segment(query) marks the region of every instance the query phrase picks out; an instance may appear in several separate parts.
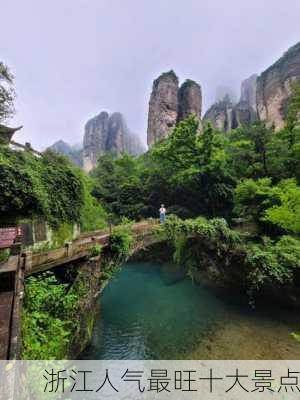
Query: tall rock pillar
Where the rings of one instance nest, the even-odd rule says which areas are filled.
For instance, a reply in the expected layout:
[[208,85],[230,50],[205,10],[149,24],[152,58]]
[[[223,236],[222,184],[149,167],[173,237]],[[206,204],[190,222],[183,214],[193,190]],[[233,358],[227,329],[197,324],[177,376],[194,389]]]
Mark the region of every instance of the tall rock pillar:
[[178,92],[178,104],[179,102],[178,111],[178,121],[185,119],[188,115],[193,114],[197,117],[199,121],[201,121],[202,103],[202,94],[200,85],[194,81],[187,79],[181,86]]
[[166,137],[171,128],[175,126],[178,114],[178,86],[179,84],[178,79],[174,71],[170,71],[162,74],[154,81],[149,104],[147,139],[148,146],[150,146]]

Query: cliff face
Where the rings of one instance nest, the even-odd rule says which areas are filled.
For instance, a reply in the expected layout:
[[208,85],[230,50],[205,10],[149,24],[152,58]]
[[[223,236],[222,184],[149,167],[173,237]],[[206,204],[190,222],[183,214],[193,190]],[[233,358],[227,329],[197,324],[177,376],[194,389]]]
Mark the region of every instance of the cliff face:
[[170,129],[176,124],[178,112],[178,79],[176,75],[173,71],[161,74],[154,82],[149,104],[147,138],[147,142],[149,146],[153,145],[156,142],[161,140],[167,136]]
[[101,112],[99,115],[91,119],[86,123],[85,128],[85,132],[83,142],[83,167],[85,171],[89,171],[94,168],[97,162],[98,156],[106,151],[106,145],[108,134],[108,128],[109,114],[106,112]]
[[274,125],[276,130],[283,128],[284,124],[285,109],[287,102],[287,100],[291,93],[291,83],[295,80],[300,80],[300,43],[299,43],[292,47],[276,62],[259,76],[257,83],[257,108],[259,119],[266,121],[268,125]]
[[257,75],[255,74],[250,77],[242,82],[241,89],[241,95],[240,99],[238,103],[235,107],[234,114],[235,122],[232,124],[238,126],[251,123],[257,120],[256,94],[257,84]]
[[125,151],[125,137],[129,136],[129,131],[125,121],[123,117],[120,113],[116,112],[111,115],[108,121],[108,133],[106,141],[106,150],[118,155]]
[[240,99],[238,103],[234,104],[229,95],[225,95],[223,99],[211,106],[204,116],[204,120],[209,120],[212,124],[214,128],[226,132],[236,128],[242,125],[252,123],[257,119],[256,102],[256,89],[257,75],[253,75],[242,82]]
[[277,61],[259,76],[253,75],[242,83],[240,100],[234,107],[226,102],[222,101],[215,104],[205,114],[204,119],[211,121],[214,127],[223,131],[227,131],[232,128],[251,123],[257,120],[265,121],[268,126],[274,126],[276,130],[282,129],[285,123],[284,121],[288,99],[291,94],[292,83],[295,81],[300,81],[300,42],[292,47]]
[[149,147],[150,146],[168,136],[171,129],[175,126],[176,122],[183,120],[189,115],[193,113],[201,120],[202,98],[201,87],[195,82],[191,80],[186,80],[179,89],[179,83],[176,75],[172,70],[159,76],[154,82],[149,104],[147,139]]
[[199,120],[201,119],[202,103],[202,97],[201,88],[199,84],[191,80],[186,80],[181,86],[178,92],[178,121],[185,119],[188,115],[193,114],[197,116]]
[[115,154],[117,156],[124,152],[134,155],[141,154],[144,150],[139,138],[129,131],[124,118],[121,113],[113,113],[110,117],[107,112],[101,112],[99,115],[89,120],[86,125],[83,143],[83,169],[88,172],[96,166],[98,157],[108,152]]
[[224,99],[212,105],[205,114],[203,120],[210,121],[213,127],[218,130],[227,132],[234,128],[234,120],[235,122],[234,113],[234,105],[227,94]]

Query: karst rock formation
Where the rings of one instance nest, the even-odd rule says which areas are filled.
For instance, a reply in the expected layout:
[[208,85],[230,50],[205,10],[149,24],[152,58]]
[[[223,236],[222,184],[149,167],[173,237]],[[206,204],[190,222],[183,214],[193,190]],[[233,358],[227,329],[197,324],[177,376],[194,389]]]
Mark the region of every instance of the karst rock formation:
[[251,123],[257,120],[265,122],[267,126],[273,126],[276,130],[283,129],[285,122],[285,118],[288,100],[291,94],[293,82],[300,81],[300,42],[292,47],[278,60],[261,74],[260,76],[254,75],[242,82],[240,101],[236,105],[227,97],[223,100],[216,103],[211,106],[204,116],[204,120],[210,120],[212,124],[215,128],[223,131],[227,131],[245,124]]
[[132,155],[139,155],[145,150],[141,143],[138,136],[134,135],[129,129],[122,114],[118,112],[116,112],[110,115],[104,111],[87,122],[85,126],[85,130],[83,142],[83,167],[85,171],[89,172],[96,166],[98,157],[106,153],[111,153],[117,156],[125,152],[126,152]]
[[201,122],[202,100],[202,94],[200,85],[191,80],[186,80],[179,88],[179,80],[173,70],[160,75],[154,82],[149,104],[148,122],[147,139],[148,145],[151,146],[155,143],[160,141],[168,136],[171,130],[176,124],[177,122],[182,120],[191,114],[195,114]]
[[288,99],[291,93],[292,82],[300,80],[300,42],[292,47],[277,61],[259,76],[257,82],[257,94],[256,99],[257,111],[259,119],[266,121],[269,126],[273,125],[276,131],[284,126],[284,118]]

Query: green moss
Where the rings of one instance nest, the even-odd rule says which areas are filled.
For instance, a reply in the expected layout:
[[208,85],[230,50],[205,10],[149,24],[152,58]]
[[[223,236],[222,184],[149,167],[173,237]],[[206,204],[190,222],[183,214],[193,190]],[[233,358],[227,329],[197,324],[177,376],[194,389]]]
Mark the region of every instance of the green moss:
[[102,251],[102,246],[98,244],[95,245],[89,249],[89,257],[96,257],[100,255]]
[[7,261],[9,257],[10,253],[11,252],[7,249],[0,249],[0,263]]
[[94,317],[93,313],[88,314],[87,312],[86,317],[87,335],[87,342],[89,342],[92,338],[94,325],[95,319],[95,315]]

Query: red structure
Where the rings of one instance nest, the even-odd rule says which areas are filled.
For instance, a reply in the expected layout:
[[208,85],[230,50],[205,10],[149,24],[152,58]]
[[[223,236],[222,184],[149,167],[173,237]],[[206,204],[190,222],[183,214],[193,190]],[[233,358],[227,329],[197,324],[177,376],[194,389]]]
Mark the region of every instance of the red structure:
[[0,228],[0,249],[3,249],[10,248],[15,242],[19,241],[19,240],[22,235],[21,228],[19,227],[7,227],[5,228]]

